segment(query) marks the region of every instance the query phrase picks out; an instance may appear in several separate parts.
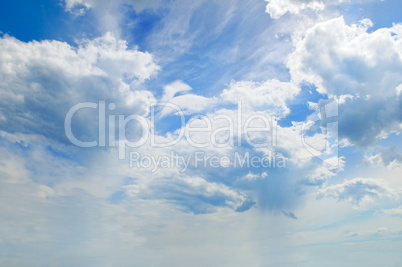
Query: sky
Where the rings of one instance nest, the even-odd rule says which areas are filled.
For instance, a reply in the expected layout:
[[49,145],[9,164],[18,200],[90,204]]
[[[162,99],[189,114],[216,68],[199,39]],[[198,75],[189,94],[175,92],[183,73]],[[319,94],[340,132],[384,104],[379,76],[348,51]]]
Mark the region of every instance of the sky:
[[402,34],[402,2],[398,0],[137,0],[13,0],[0,0],[0,266],[355,266],[402,266]]

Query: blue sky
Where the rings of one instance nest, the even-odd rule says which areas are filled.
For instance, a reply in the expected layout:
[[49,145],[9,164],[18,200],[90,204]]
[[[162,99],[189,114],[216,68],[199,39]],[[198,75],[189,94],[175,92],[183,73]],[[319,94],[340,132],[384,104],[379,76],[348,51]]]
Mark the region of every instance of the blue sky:
[[402,262],[402,180],[402,144],[400,135],[402,124],[402,3],[397,0],[265,0],[230,1],[138,0],[57,0],[27,1],[20,0],[0,2],[0,213],[0,266],[361,266],[400,266]]

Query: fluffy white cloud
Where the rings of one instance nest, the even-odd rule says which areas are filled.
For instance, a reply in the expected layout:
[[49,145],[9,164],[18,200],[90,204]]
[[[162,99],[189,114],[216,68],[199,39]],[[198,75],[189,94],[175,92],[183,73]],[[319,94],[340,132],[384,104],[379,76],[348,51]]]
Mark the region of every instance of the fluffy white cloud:
[[319,186],[323,185],[331,178],[337,175],[338,172],[343,171],[343,168],[345,164],[345,160],[344,158],[340,158],[336,160],[339,162],[337,166],[330,165],[325,162],[324,162],[319,166],[318,166],[309,173],[306,180],[303,182],[307,185],[314,185]]
[[275,79],[273,79],[260,83],[249,81],[242,81],[236,82],[232,81],[228,89],[225,89],[221,94],[222,100],[236,104],[239,100],[243,105],[243,107],[249,110],[257,110],[261,109],[266,110],[271,110],[274,114],[276,112],[281,115],[286,115],[289,111],[287,107],[287,102],[300,92],[298,87],[291,83],[285,82],[281,82]]
[[[207,107],[217,103],[214,98],[207,98],[203,96],[187,93],[193,89],[188,85],[180,81],[176,81],[170,84],[169,84],[164,87],[164,94],[159,102],[165,103],[169,103],[174,105],[181,111],[186,114],[193,114],[198,112],[205,111]],[[171,113],[175,113],[178,111],[170,107],[165,107],[160,114],[161,117],[165,116]]]
[[293,80],[298,83],[303,81],[315,84],[319,92],[339,96],[348,94],[364,96],[368,95],[379,97],[396,96],[396,89],[402,78],[402,25],[395,25],[390,28],[383,28],[368,34],[367,30],[373,23],[366,18],[357,25],[346,25],[344,19],[340,17],[316,25],[307,31],[303,40],[297,43],[295,52],[289,57],[288,64]]
[[[153,96],[150,92],[139,90],[138,86],[157,72],[159,68],[155,63],[151,54],[128,48],[126,42],[118,39],[108,33],[103,36],[92,40],[84,40],[75,48],[66,43],[55,41],[48,41],[24,43],[12,37],[4,36],[0,39],[0,112],[2,119],[0,125],[4,131],[41,134],[49,138],[64,139],[63,119],[70,107],[81,102],[105,100],[116,103],[123,111],[145,115],[149,112],[149,107],[142,104],[153,101]],[[79,128],[83,128],[89,133],[93,133],[93,126],[95,114],[87,114],[86,119],[78,122]],[[85,118],[85,113],[80,115]]]
[[90,40],[85,40],[81,41],[79,49],[77,51],[77,56],[76,61],[84,62],[94,68],[101,70],[104,75],[122,80],[127,83],[139,82],[140,83],[149,78],[159,70],[159,68],[153,60],[152,54],[138,51],[137,48],[129,49],[126,41],[117,39],[110,33],[106,33],[104,36]]
[[390,133],[401,130],[401,122],[402,104],[398,89],[402,79],[402,25],[397,24],[390,28],[383,28],[370,33],[366,31],[373,24],[370,20],[364,19],[357,25],[346,25],[344,19],[342,17],[319,23],[307,31],[303,39],[297,42],[295,50],[290,56],[287,63],[294,82],[299,83],[307,82],[316,85],[318,91],[340,100],[339,129],[341,138],[346,138],[350,143],[362,146],[367,146],[382,138],[387,137]]
[[268,3],[266,7],[266,12],[274,19],[278,19],[283,15],[288,12],[291,14],[299,14],[302,10],[309,9],[316,11],[324,10],[325,6],[324,1],[312,0],[266,0]]
[[[291,83],[285,82],[281,82],[275,79],[271,79],[261,83],[250,81],[232,81],[227,89],[223,90],[219,97],[206,98],[206,97],[188,93],[193,89],[189,86],[181,81],[176,81],[164,87],[164,94],[160,101],[172,103],[188,113],[193,114],[202,111],[212,110],[228,104],[232,104],[236,105],[240,102],[244,113],[251,114],[256,111],[262,111],[280,116],[285,115],[290,111],[287,106],[287,102],[293,99],[299,92],[300,88]],[[170,111],[164,110],[162,116],[166,115]],[[174,110],[170,110],[172,113]]]
[[253,180],[264,179],[268,177],[268,173],[266,172],[264,172],[260,174],[255,174],[251,172],[248,173],[248,174],[243,177],[242,178],[242,179],[247,180]]
[[373,202],[382,198],[389,198],[398,199],[397,193],[390,187],[386,181],[381,179],[363,178],[357,178],[345,181],[344,183],[340,184],[333,185],[319,190],[318,197],[329,197],[334,198],[340,201],[345,200],[349,202],[355,206],[363,206],[371,202]]
[[266,6],[266,13],[270,14],[271,18],[278,19],[282,16],[287,13],[294,15],[306,13],[311,10],[317,13],[325,9],[332,13],[336,13],[336,10],[343,5],[343,8],[350,4],[357,4],[370,2],[375,0],[351,0],[347,1],[341,0],[264,0],[269,3]]
[[365,155],[363,162],[364,162],[371,165],[372,166],[385,166],[392,169],[393,168],[398,168],[402,167],[402,154],[398,151],[396,147],[391,147],[387,148],[381,148],[379,153]]

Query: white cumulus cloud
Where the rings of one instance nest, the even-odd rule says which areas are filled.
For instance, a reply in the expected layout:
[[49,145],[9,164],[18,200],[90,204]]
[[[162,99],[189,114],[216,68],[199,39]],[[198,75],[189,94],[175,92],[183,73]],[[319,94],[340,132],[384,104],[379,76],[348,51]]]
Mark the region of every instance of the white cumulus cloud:
[[394,190],[390,187],[386,181],[382,179],[364,178],[357,178],[350,180],[348,180],[341,184],[332,185],[322,189],[318,193],[319,197],[329,197],[334,198],[340,201],[346,200],[355,206],[363,206],[371,202],[373,202],[382,198],[392,198],[397,200],[398,196]]
[[[9,36],[3,36],[0,40],[0,113],[4,119],[0,120],[0,125],[3,131],[15,133],[35,133],[56,139],[64,135],[63,123],[66,113],[72,106],[82,102],[105,100],[113,102],[127,112],[145,115],[149,112],[149,107],[143,104],[154,100],[152,93],[139,89],[139,85],[158,71],[159,67],[154,61],[152,54],[128,48],[127,42],[116,39],[111,33],[107,33],[103,36],[90,40],[82,40],[76,48],[66,43],[57,41],[34,41],[26,43]],[[79,123],[80,128],[89,130],[92,120],[86,120]]]
[[402,24],[396,24],[392,27],[379,29],[371,33],[366,30],[373,25],[370,20],[364,19],[358,24],[347,25],[342,17],[317,24],[308,30],[303,38],[295,44],[295,51],[290,55],[287,63],[294,82],[299,83],[307,82],[316,85],[318,91],[340,100],[339,129],[341,138],[346,138],[350,143],[362,146],[367,146],[382,138],[386,138],[391,132],[401,131],[402,113],[401,97],[397,88],[402,80]]
[[277,19],[283,15],[288,12],[291,14],[299,14],[302,10],[309,9],[316,11],[324,10],[325,6],[324,1],[310,0],[266,0],[268,3],[266,7],[266,11],[272,18]]

